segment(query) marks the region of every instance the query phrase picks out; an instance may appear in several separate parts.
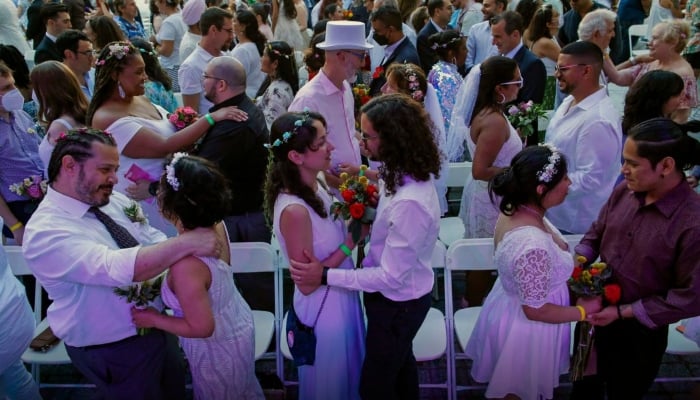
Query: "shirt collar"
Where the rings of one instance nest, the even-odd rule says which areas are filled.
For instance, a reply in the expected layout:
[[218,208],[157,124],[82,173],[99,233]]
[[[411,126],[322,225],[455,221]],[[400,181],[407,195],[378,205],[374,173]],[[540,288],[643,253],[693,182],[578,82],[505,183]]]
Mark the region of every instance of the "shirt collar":
[[444,30],[433,21],[431,17],[430,22],[437,30],[437,32],[443,32]]
[[[323,70],[322,67],[314,78],[319,80],[319,83],[325,95],[329,95],[333,94],[337,92],[342,92],[342,90],[337,87],[328,77]],[[345,88],[345,81],[343,81],[343,91]]]
[[217,104],[210,108],[209,112],[214,112],[219,109],[224,107],[231,106],[236,106],[243,102],[245,96],[245,92],[243,92],[241,93],[221,102]]
[[81,218],[85,215],[91,206],[81,201],[66,195],[55,190],[49,185],[45,196],[51,204],[54,204],[68,213],[74,216]]
[[51,41],[55,43],[57,39],[57,37],[53,35],[49,34],[51,33],[46,32],[45,34]]
[[521,40],[517,46],[509,52],[507,54],[503,55],[508,58],[513,59],[519,50],[523,47],[522,40]]
[[405,34],[401,39],[392,44],[385,47],[385,59],[388,59],[396,49],[406,38]]
[[[683,205],[688,197],[692,195],[696,195],[687,183],[685,179],[682,179],[680,183],[660,199],[649,205],[656,207],[661,214],[668,218],[674,213],[677,208]],[[644,206],[645,196],[646,198],[646,192],[631,192],[634,197],[639,201],[640,208]]]

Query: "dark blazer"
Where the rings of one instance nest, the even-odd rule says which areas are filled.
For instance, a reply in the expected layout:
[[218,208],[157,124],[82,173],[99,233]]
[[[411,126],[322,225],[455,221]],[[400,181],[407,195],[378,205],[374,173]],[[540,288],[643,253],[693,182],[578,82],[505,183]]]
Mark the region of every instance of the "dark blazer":
[[[523,45],[513,58],[517,63],[524,81],[524,86],[520,90],[516,99],[516,104],[531,100],[535,103],[542,103],[544,97],[545,85],[547,76],[545,67],[542,61],[528,49]],[[538,140],[537,130],[538,131],[537,121],[533,121],[533,127],[535,133],[528,137],[526,144],[530,145],[537,144]]]
[[388,59],[384,60],[381,66],[384,72],[381,73],[378,77],[373,79],[370,85],[370,96],[374,96],[380,93],[382,87],[386,82],[385,72],[389,65],[393,63],[413,63],[420,66],[420,63],[418,53],[416,49],[408,38],[405,35],[401,42]]
[[63,58],[58,49],[54,41],[45,36],[44,37],[36,49],[34,60],[36,66],[42,62],[51,60],[62,61]]
[[428,73],[432,67],[438,60],[436,52],[430,48],[428,39],[432,35],[438,32],[430,19],[417,35],[417,48],[419,57],[421,62],[421,66],[427,76]]

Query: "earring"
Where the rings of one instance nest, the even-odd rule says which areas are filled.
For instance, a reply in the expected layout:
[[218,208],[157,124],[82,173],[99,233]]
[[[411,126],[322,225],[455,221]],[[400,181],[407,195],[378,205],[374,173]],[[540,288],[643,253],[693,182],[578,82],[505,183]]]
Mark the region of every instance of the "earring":
[[125,92],[119,81],[118,82],[118,93],[120,97],[120,98],[124,99],[126,96]]
[[458,65],[456,63],[456,57],[454,57],[452,58],[452,62],[454,65]]
[[496,102],[499,104],[504,104],[506,100],[506,98],[504,94],[503,93],[499,93],[501,97],[499,101]]

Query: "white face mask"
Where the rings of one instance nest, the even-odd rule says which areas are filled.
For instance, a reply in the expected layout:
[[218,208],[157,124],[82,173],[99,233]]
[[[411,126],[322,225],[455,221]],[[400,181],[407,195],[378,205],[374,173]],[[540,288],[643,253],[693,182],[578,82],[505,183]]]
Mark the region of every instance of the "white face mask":
[[15,89],[11,90],[3,95],[1,100],[1,104],[4,109],[9,112],[13,111],[17,111],[22,109],[24,102],[24,98],[19,90],[15,88]]

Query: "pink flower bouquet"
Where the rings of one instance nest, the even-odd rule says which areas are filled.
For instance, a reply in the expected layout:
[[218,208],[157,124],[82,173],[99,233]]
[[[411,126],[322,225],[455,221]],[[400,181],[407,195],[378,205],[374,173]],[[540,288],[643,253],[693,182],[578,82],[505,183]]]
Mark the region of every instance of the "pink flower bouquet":
[[189,106],[184,107],[178,107],[174,112],[170,114],[168,118],[171,123],[175,126],[176,130],[181,130],[188,126],[197,121],[198,117],[197,112]]

